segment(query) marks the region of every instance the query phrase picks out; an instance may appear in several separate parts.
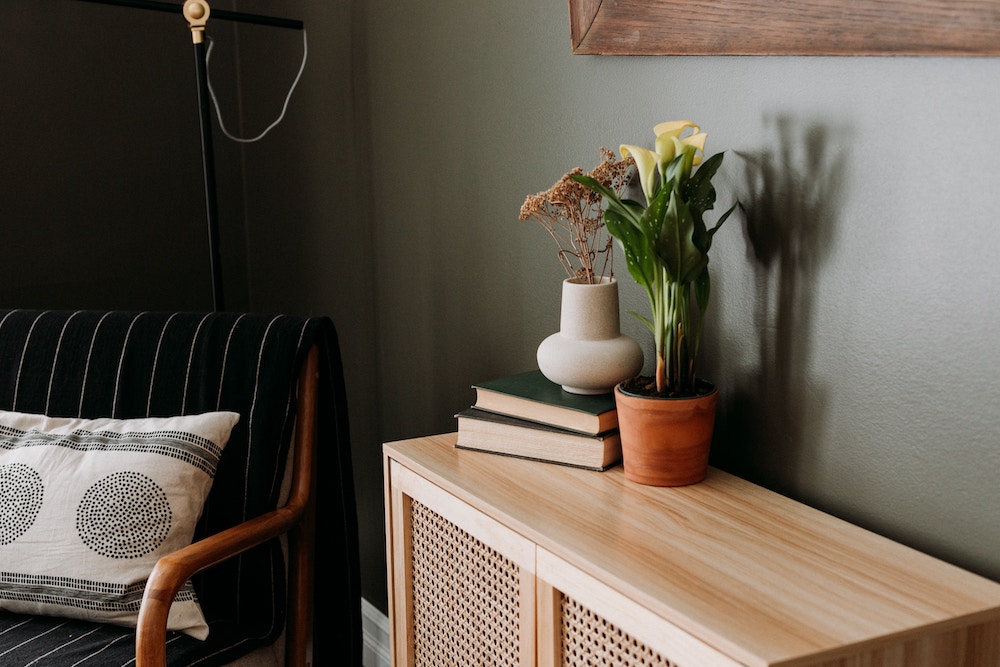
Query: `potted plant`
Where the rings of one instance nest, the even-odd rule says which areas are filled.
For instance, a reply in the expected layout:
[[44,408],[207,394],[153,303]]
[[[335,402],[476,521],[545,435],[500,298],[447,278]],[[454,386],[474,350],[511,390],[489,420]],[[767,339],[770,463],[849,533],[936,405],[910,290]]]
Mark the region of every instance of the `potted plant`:
[[622,144],[620,154],[634,158],[645,203],[622,198],[618,192],[586,174],[574,174],[570,177],[601,195],[605,203],[604,220],[607,229],[623,250],[629,273],[648,295],[651,313],[649,319],[634,313],[653,333],[656,360],[654,377],[634,377],[615,386],[626,478],[646,484],[672,486],[700,482],[706,475],[718,391],[713,383],[697,376],[697,361],[703,321],[710,298],[709,253],[714,235],[736,207],[737,203],[724,212],[713,227],[708,228],[703,215],[714,207],[716,192],[711,180],[723,162],[723,152],[703,159],[706,134],[690,121],[672,121],[655,125],[655,150]]
[[[621,380],[639,372],[643,364],[643,354],[638,342],[620,332],[618,285],[613,275],[612,258],[612,239],[604,227],[601,195],[571,178],[583,174],[579,167],[560,178],[550,189],[527,197],[521,208],[519,219],[538,221],[557,244],[559,261],[568,275],[562,285],[559,331],[545,338],[538,347],[536,357],[540,372],[568,392],[579,394],[608,394]],[[632,158],[618,159],[612,151],[601,148],[602,162],[585,176],[610,192],[623,192],[628,186],[634,162]]]

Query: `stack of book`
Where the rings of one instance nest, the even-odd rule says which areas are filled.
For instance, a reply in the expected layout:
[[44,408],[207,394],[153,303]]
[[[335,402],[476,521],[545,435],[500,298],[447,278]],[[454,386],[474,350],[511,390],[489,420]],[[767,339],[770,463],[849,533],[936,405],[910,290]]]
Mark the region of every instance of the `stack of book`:
[[534,370],[475,384],[476,400],[472,406],[455,415],[458,421],[458,434],[456,447],[603,471],[621,461],[621,446],[614,394],[582,395],[569,393]]

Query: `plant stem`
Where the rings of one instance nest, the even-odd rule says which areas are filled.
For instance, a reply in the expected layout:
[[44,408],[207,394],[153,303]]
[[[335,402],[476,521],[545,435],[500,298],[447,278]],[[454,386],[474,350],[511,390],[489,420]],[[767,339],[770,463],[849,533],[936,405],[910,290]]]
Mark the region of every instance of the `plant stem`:
[[674,352],[678,334],[670,324],[675,321],[678,304],[676,290],[674,284],[667,279],[665,267],[660,267],[658,283],[661,287],[660,292],[660,307],[662,315],[653,320],[659,324],[660,338],[657,349],[657,368],[656,379],[657,391],[661,393],[668,391],[671,387],[673,378],[676,373],[676,360]]
[[682,391],[693,389],[693,382],[690,376],[690,368],[686,366],[686,362],[694,359],[688,353],[688,336],[691,331],[690,284],[677,285],[679,316],[678,320],[680,330],[678,334],[677,349],[677,364],[676,389]]
[[681,353],[684,332],[683,323],[683,295],[682,286],[674,282],[669,282],[669,288],[671,295],[671,311],[666,322],[671,326],[670,355],[671,362],[668,377],[667,388],[671,390],[677,390],[680,384],[679,380],[682,362]]

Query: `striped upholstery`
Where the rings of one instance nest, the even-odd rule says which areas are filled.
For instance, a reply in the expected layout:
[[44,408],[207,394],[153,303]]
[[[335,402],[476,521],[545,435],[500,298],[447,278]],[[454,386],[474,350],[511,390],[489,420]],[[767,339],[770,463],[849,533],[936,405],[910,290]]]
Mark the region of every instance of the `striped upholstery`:
[[[296,372],[313,343],[321,349],[317,453],[318,476],[317,519],[323,535],[315,592],[317,611],[330,611],[345,621],[316,628],[315,664],[361,665],[360,592],[356,516],[343,371],[335,328],[329,318],[255,314],[0,310],[0,409],[42,413],[53,416],[133,418],[231,410],[242,414],[224,453],[195,538],[218,531],[276,507],[294,421]],[[211,630],[207,642],[168,633],[168,665],[221,665],[273,641],[281,634],[285,617],[284,559],[277,539],[197,575],[193,581]],[[60,619],[0,614],[0,665],[13,667],[21,665],[126,665],[134,663],[134,633],[129,629]]]

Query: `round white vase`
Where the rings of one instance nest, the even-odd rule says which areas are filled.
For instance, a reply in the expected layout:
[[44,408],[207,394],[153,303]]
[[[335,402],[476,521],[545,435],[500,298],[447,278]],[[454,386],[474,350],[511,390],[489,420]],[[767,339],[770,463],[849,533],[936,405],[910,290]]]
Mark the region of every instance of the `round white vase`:
[[618,284],[614,278],[602,278],[600,283],[588,284],[574,278],[563,280],[560,316],[560,330],[544,339],[537,349],[537,361],[539,369],[546,378],[562,386],[565,391],[577,394],[599,394],[611,392],[618,383],[639,373],[643,365],[643,354],[638,342],[620,332]]

